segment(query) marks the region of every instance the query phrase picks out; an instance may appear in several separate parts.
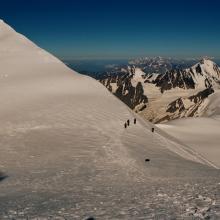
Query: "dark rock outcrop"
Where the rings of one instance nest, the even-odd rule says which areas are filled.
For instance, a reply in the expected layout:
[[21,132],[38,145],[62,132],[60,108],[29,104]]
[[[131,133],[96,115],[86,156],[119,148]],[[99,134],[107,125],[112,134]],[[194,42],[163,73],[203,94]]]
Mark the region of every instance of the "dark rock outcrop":
[[177,112],[175,111],[181,112],[185,110],[184,102],[183,102],[182,98],[178,98],[178,99],[174,101],[169,104],[167,109],[166,112],[173,113]]
[[194,89],[195,87],[195,82],[194,82],[192,77],[190,73],[189,75],[185,70],[173,70],[169,71],[164,74],[159,74],[155,80],[151,82],[154,84],[158,87],[160,87],[160,89],[162,93],[166,90],[169,90],[177,87],[185,89]]
[[[100,80],[101,83],[110,91],[121,100],[126,104],[132,109],[141,104],[143,104],[140,109],[142,110],[145,108],[148,101],[148,99],[146,95],[144,95],[144,90],[141,82],[138,82],[136,86],[132,85],[131,80],[133,76],[133,73],[129,74],[127,73],[123,75],[111,76],[108,77],[108,78],[104,80]],[[113,91],[111,83],[115,83],[116,85],[116,89],[117,90]],[[131,71],[132,72],[133,72],[132,68]]]
[[[169,119],[174,119],[184,117],[194,117],[198,115],[198,113],[199,109],[206,98],[214,92],[213,87],[212,89],[211,87],[197,93],[196,95],[190,96],[187,98],[179,98],[169,104],[166,111],[169,115]],[[185,103],[187,101],[191,103],[191,105],[190,106],[186,106]],[[164,116],[166,117],[161,118],[160,122],[168,118],[168,116]]]
[[213,93],[214,93],[214,89],[210,87],[206,89],[202,91],[201,91],[195,95],[189,97],[189,100],[194,102],[196,104],[202,100],[203,100]]

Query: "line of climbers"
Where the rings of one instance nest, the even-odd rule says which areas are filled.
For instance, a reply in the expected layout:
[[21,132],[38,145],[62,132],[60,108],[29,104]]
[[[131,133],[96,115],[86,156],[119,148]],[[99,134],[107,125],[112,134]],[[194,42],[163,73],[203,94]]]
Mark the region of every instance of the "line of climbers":
[[[128,119],[124,124],[125,130],[130,124],[130,120]],[[151,129],[152,134],[153,132],[154,134],[155,129],[153,126]],[[147,158],[146,157],[145,162],[150,162],[150,160],[151,159]],[[136,118],[134,118],[133,122],[135,125],[137,121]]]
[[[124,127],[127,128],[130,124],[130,120],[129,119],[124,123]],[[133,123],[136,124],[136,119],[135,117]]]
[[[130,126],[130,120],[128,119],[124,124],[124,128],[128,128],[126,127]],[[155,129],[153,126],[151,129],[152,133],[154,133]],[[134,118],[133,122],[135,125],[137,121],[136,118]]]

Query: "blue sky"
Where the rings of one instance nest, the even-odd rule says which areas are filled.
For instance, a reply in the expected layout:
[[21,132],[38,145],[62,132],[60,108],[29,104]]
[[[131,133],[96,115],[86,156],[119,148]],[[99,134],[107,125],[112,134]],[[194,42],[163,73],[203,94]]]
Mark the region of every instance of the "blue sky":
[[0,11],[0,17],[13,27],[19,32],[25,35],[40,46],[51,52],[60,58],[71,59],[97,59],[102,58],[106,59],[131,58],[142,56],[158,56],[185,57],[212,56],[220,59],[220,1],[216,0],[205,1],[189,0],[167,0],[155,1],[139,0],[133,1],[115,0],[103,1],[93,0],[9,0],[1,2]]

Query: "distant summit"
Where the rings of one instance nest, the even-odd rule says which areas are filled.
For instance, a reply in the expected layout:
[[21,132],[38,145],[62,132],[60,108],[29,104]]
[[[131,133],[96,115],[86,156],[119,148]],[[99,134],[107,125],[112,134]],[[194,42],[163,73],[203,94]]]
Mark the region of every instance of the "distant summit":
[[219,86],[220,76],[220,70],[217,64],[210,60],[211,59],[204,58],[198,63],[189,68],[185,69],[180,69],[168,71],[164,74],[160,74],[155,78],[155,77],[151,75],[147,77],[147,82],[151,82],[161,89],[161,92],[164,92],[165,90],[169,90],[173,88],[177,88],[177,87],[185,89],[203,89],[211,87],[217,87]]

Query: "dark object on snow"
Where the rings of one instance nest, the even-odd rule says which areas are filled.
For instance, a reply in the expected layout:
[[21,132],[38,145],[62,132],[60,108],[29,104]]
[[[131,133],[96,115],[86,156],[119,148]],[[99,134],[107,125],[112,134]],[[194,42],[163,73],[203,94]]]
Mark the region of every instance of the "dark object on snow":
[[1,172],[0,173],[0,182],[7,178],[8,176]]
[[134,118],[134,124],[136,124],[136,118]]
[[124,123],[124,127],[127,128],[127,123]]
[[129,127],[130,121],[130,120],[127,120],[127,124]]
[[153,133],[155,129],[154,128],[150,129],[152,130]]
[[85,220],[95,220],[95,218],[93,217],[89,217]]
[[150,159],[146,158],[148,159],[145,159],[145,162],[150,162]]

